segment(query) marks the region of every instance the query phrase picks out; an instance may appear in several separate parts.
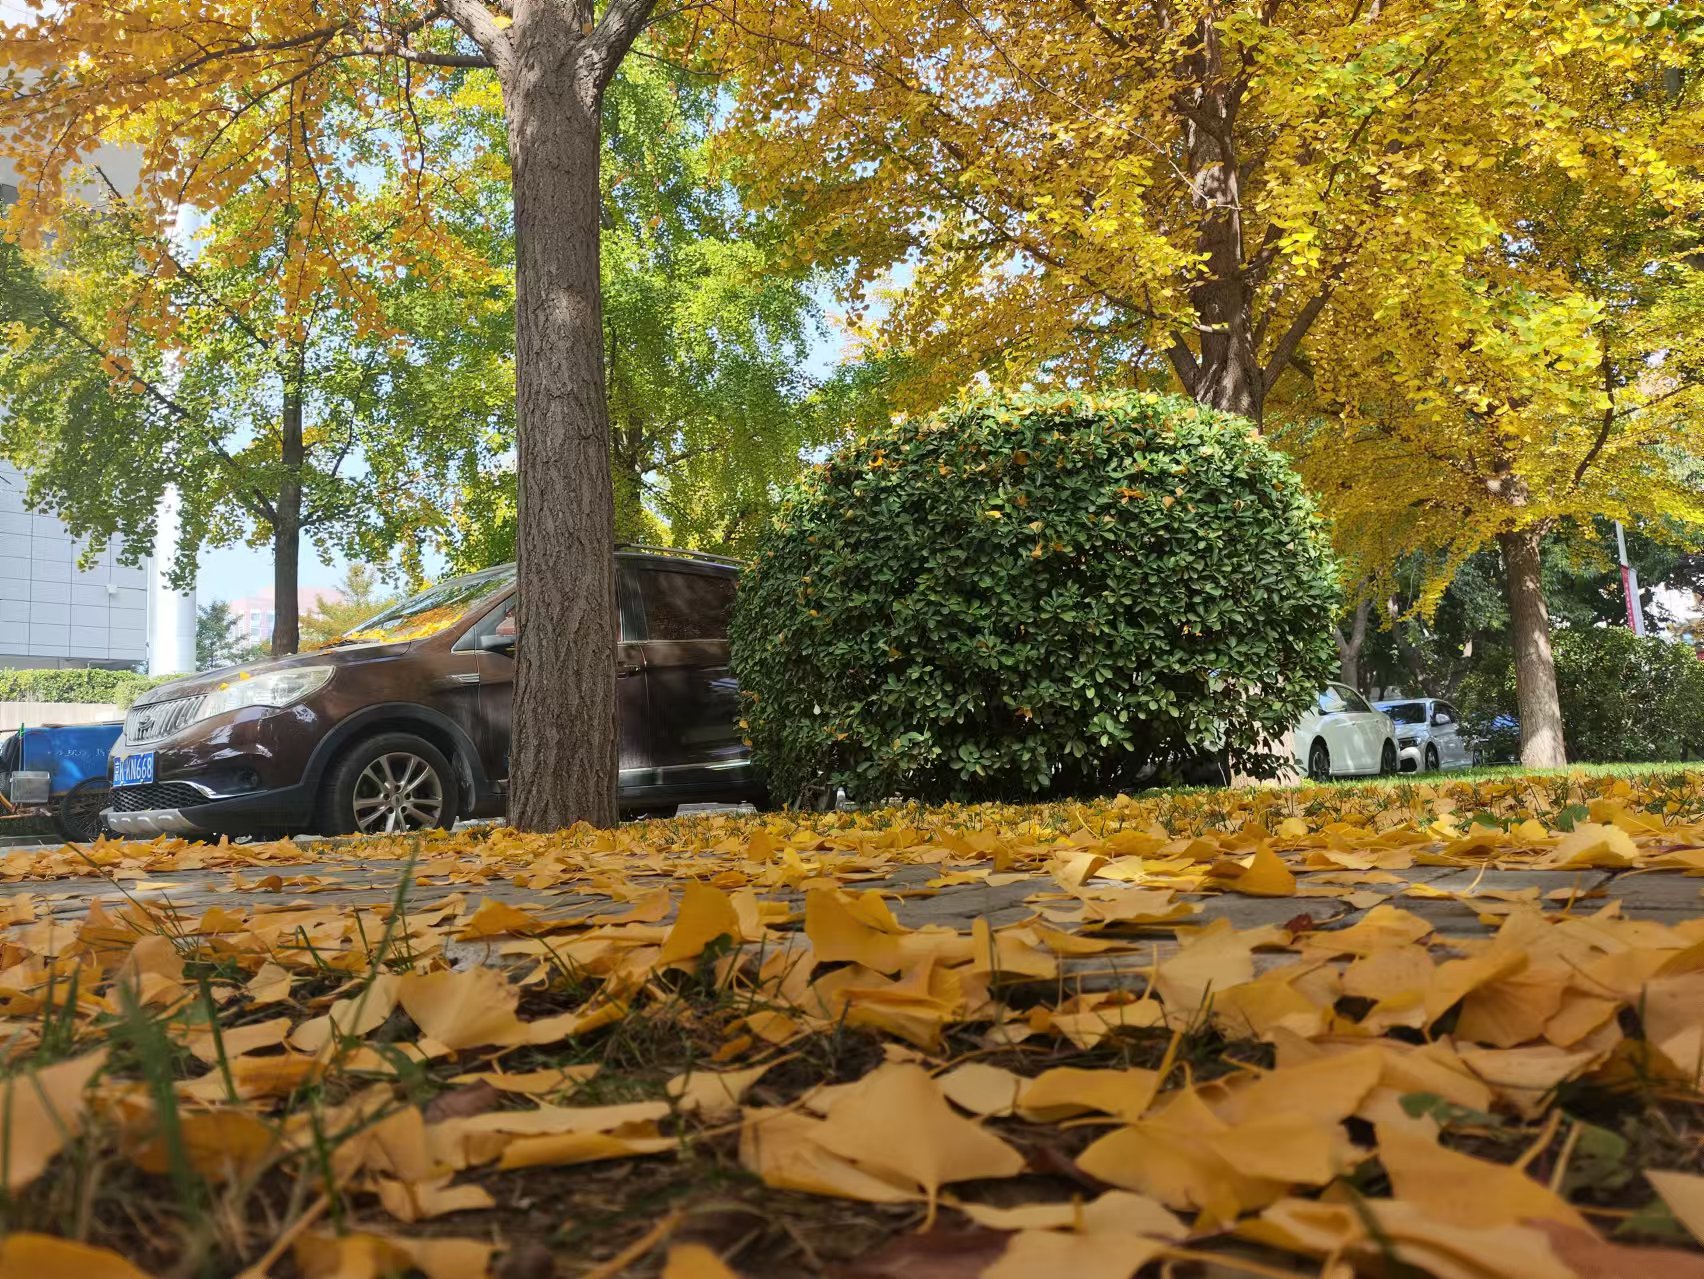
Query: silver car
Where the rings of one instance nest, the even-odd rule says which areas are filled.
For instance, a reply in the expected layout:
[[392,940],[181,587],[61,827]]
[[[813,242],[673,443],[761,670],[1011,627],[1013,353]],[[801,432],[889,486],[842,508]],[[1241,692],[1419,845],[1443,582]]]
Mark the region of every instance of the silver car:
[[1402,772],[1428,772],[1466,768],[1474,764],[1472,743],[1462,730],[1459,714],[1451,704],[1431,697],[1380,701],[1374,705],[1393,720]]

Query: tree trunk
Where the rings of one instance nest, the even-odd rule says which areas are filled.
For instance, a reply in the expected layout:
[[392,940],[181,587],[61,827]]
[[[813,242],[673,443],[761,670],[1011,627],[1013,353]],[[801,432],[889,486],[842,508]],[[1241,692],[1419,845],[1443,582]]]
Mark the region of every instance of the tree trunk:
[[1536,528],[1498,534],[1505,565],[1522,742],[1521,762],[1528,767],[1560,767],[1566,764],[1563,727],[1550,640],[1550,621],[1541,578],[1540,533]]
[[1370,601],[1363,598],[1354,610],[1352,627],[1347,634],[1341,625],[1334,626],[1334,634],[1340,657],[1340,682],[1360,691],[1360,658],[1365,640],[1370,611]]
[[582,820],[604,828],[617,822],[616,608],[610,438],[604,377],[600,282],[600,88],[589,88],[573,57],[581,36],[563,5],[534,4],[513,29],[513,60],[504,79],[516,223],[516,329],[519,627],[511,752],[510,822],[525,831],[559,830]]
[[1193,358],[1183,358],[1180,375],[1194,400],[1247,418],[1259,427],[1263,411],[1264,383],[1253,319],[1253,293],[1246,265],[1239,162],[1235,145],[1238,112],[1246,84],[1238,75],[1225,69],[1220,33],[1212,16],[1202,19],[1188,64],[1194,83],[1182,114],[1186,160],[1190,174],[1197,227],[1197,248],[1202,260],[1190,292],[1199,351]]
[[275,502],[276,516],[273,523],[274,585],[274,618],[271,651],[275,657],[293,654],[298,651],[300,641],[298,584],[302,505],[301,473],[304,460],[302,404],[299,380],[295,387],[286,389],[281,420],[281,458],[285,471]]

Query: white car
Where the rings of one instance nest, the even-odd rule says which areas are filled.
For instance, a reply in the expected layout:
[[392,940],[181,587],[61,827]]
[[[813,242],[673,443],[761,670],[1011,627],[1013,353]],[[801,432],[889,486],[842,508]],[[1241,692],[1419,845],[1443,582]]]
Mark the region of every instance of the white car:
[[1354,688],[1331,682],[1318,694],[1316,707],[1304,715],[1291,733],[1291,753],[1298,766],[1314,781],[1343,776],[1394,774],[1398,771],[1398,749],[1391,717],[1373,708]]
[[1449,703],[1432,698],[1419,697],[1379,702],[1376,708],[1389,714],[1395,725],[1401,770],[1405,772],[1431,772],[1472,767],[1474,760],[1473,742],[1462,730],[1459,713]]

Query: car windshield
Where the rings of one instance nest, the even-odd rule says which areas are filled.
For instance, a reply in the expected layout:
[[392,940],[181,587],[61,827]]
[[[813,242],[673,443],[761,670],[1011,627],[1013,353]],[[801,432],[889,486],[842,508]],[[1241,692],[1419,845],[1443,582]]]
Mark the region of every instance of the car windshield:
[[404,601],[397,603],[333,641],[333,645],[378,642],[399,642],[423,638],[440,632],[467,614],[470,608],[514,582],[515,565],[504,565],[441,582]]
[[1381,707],[1397,725],[1419,725],[1427,722],[1426,708],[1424,702],[1401,702],[1385,704]]

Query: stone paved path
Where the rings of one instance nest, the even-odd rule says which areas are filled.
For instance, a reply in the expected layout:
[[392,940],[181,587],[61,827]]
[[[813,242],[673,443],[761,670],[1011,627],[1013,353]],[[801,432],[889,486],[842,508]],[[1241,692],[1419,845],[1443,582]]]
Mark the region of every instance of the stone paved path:
[[[1187,922],[1199,926],[1227,916],[1238,929],[1284,924],[1300,915],[1312,916],[1316,927],[1345,927],[1385,901],[1427,919],[1442,936],[1481,936],[1518,895],[1534,893],[1543,908],[1591,913],[1613,899],[1627,916],[1671,924],[1704,914],[1704,879],[1669,870],[1652,872],[1484,870],[1419,867],[1392,874],[1395,881],[1360,889],[1353,903],[1340,897],[1308,895],[1309,877],[1302,876],[1299,896],[1255,897],[1231,893],[1179,894],[1200,908]],[[346,860],[246,868],[173,872],[118,881],[90,878],[0,883],[0,905],[16,894],[35,895],[39,911],[62,919],[81,918],[94,898],[114,906],[127,897],[170,908],[192,920],[213,906],[250,909],[386,904],[395,898],[403,870],[402,862],[362,860],[353,846]],[[964,931],[980,916],[996,927],[1034,917],[1038,904],[1030,899],[1055,889],[1047,876],[1029,876],[1013,882],[926,887],[939,873],[935,867],[908,864],[885,878],[858,881],[856,888],[881,888],[899,920],[910,928],[939,925]],[[410,886],[409,908],[421,910],[457,894],[465,895],[469,910],[483,897],[514,904],[544,918],[624,912],[629,904],[585,892],[583,885],[523,889],[496,875],[483,882],[446,882],[434,876]],[[234,875],[251,884],[267,876],[278,876],[277,888],[235,888]],[[1161,954],[1175,946],[1166,926],[1153,933]],[[765,895],[803,904],[797,892]],[[658,876],[658,885],[678,882]]]

